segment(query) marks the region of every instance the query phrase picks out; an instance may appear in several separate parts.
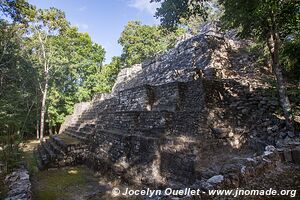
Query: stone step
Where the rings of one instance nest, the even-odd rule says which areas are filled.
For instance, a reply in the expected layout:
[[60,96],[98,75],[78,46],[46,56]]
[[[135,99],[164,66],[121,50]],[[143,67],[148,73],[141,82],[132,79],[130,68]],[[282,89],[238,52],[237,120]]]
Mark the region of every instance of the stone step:
[[171,126],[172,124],[173,113],[169,112],[147,111],[143,112],[137,111],[123,111],[121,112],[115,112],[111,113],[99,114],[97,124],[97,128],[111,130],[109,129],[130,130],[146,129],[161,128],[167,128]]
[[95,129],[96,124],[85,124],[85,125],[80,127],[79,130],[81,132],[86,132],[87,133],[93,131],[94,127]]
[[36,147],[33,152],[34,154],[35,159],[37,166],[39,170],[43,170],[44,168],[43,162],[39,152],[38,147]]
[[[76,134],[82,136],[83,137],[87,137],[93,133],[94,129],[89,130],[91,131],[83,130],[80,129],[79,131],[76,131]],[[74,131],[73,133],[75,133]]]
[[[39,169],[39,170],[43,170],[47,168],[55,168],[64,166],[73,165],[75,160],[77,159],[73,154],[74,152],[83,151],[83,149],[87,148],[87,146],[77,138],[77,139],[66,134],[58,134],[60,135],[56,135],[49,137],[51,138],[47,140],[39,145],[38,145],[36,153],[37,161],[37,165]],[[79,162],[83,162],[80,159],[79,160]]]
[[78,118],[78,122],[83,122],[88,120],[92,120],[92,119],[96,118],[97,115],[95,114],[86,114],[84,115],[83,115]]
[[82,136],[79,134],[77,133],[79,132],[74,132],[66,131],[65,133],[70,136],[74,138],[78,139],[82,141],[86,141],[88,139],[86,137]]
[[62,148],[65,152],[66,153],[67,153],[74,147],[78,146],[82,144],[82,141],[65,133],[64,134],[60,134],[55,136],[54,138],[56,142],[56,144],[58,143]]
[[44,142],[41,144],[43,148],[44,148],[47,155],[50,160],[53,160],[56,156],[56,154],[52,151],[51,147],[50,147],[48,142]]
[[116,135],[124,137],[131,137],[142,138],[146,139],[155,140],[163,136],[165,131],[165,129],[152,129],[137,130],[130,132],[125,130],[113,129],[97,129],[96,132],[96,138],[98,134],[99,135],[103,134],[104,135]]
[[89,124],[91,123],[86,124],[82,123],[84,124],[75,124],[78,126],[70,126],[65,129],[65,130],[73,132],[79,132],[77,131],[83,132],[87,132],[91,131],[95,128],[96,124]]
[[76,137],[77,134],[79,136],[78,139],[85,138],[93,131],[91,130],[90,132],[86,131],[82,131],[82,129],[79,130],[75,128],[67,128],[64,132],[64,133],[69,135],[73,137]]
[[65,153],[63,149],[58,145],[56,144],[53,138],[52,138],[48,140],[47,141],[51,147],[51,148],[55,154],[60,154],[65,155]]
[[73,127],[78,127],[83,123],[84,123],[89,120],[91,119],[79,118],[78,118],[75,123],[72,124]]
[[102,112],[107,112],[116,110],[116,107],[120,106],[119,105],[119,98],[109,98],[111,99],[107,99],[95,104],[94,107],[94,111],[95,109],[97,113]]
[[75,127],[79,128],[81,124],[85,122],[85,120],[80,120],[82,121],[76,121],[76,123],[73,123],[68,126],[69,127]]
[[41,157],[37,157],[36,162],[37,162],[37,166],[39,170],[43,170],[45,167],[42,162],[40,158]]
[[40,157],[41,165],[42,165],[44,166],[48,164],[49,163],[49,159],[47,153],[41,144],[39,144],[37,148],[38,156],[39,159]]
[[204,103],[203,87],[201,82],[197,81],[183,82],[176,81],[159,85],[144,85],[138,86],[123,90],[118,92],[119,104],[114,110],[123,111],[171,111],[171,112],[187,110],[198,110],[203,109]]
[[91,116],[96,114],[96,111],[92,109],[88,109],[90,110],[87,110],[80,115],[82,117]]
[[79,127],[69,126],[71,127],[66,128],[65,131],[76,132],[79,130]]
[[67,147],[68,147],[63,140],[62,141],[59,137],[55,136],[52,136],[51,138],[54,143],[58,146],[65,152],[67,151]]

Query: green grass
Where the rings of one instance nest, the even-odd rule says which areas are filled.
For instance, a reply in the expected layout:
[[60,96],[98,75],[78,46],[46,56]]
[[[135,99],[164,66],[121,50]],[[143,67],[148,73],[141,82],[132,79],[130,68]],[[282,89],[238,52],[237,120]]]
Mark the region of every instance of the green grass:
[[58,170],[43,171],[36,173],[36,177],[35,178],[38,183],[35,186],[34,195],[36,199],[43,200],[54,200],[60,198],[68,198],[68,191],[67,193],[68,188],[75,186],[79,187],[85,184],[85,170],[81,167],[73,167],[71,168],[60,169]]
[[[64,199],[68,199],[70,193],[70,189],[76,187],[80,187],[86,184],[86,177],[91,176],[88,172],[86,168],[82,166],[76,167],[72,167],[41,171],[39,171],[37,167],[36,156],[31,150],[26,150],[28,151],[23,151],[22,158],[26,163],[28,168],[33,186],[32,191],[33,191],[34,199],[39,200],[49,200]],[[26,144],[32,148],[37,144],[31,144],[29,142]]]

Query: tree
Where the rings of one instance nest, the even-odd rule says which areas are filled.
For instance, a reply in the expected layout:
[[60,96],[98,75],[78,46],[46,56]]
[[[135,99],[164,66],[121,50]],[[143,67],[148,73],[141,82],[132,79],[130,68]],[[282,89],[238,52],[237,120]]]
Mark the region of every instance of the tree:
[[298,82],[298,87],[300,87],[300,56],[299,58],[300,50],[300,34],[296,34],[294,35],[289,36],[291,37],[287,37],[283,43],[283,47],[281,50],[280,55],[282,59],[281,58],[281,63],[284,67],[284,70],[285,74],[288,78],[288,80],[292,80],[293,81]]
[[10,169],[14,167],[20,155],[18,146],[21,141],[24,133],[29,133],[34,130],[35,114],[35,86],[36,82],[35,77],[35,72],[30,63],[23,58],[24,52],[22,46],[23,43],[22,38],[24,31],[18,24],[11,24],[4,20],[0,20],[0,145],[1,149],[0,154],[0,160],[3,161],[7,168]]
[[0,11],[4,16],[12,19],[13,21],[18,22],[26,23],[29,20],[34,16],[35,8],[35,7],[27,2],[27,0],[0,0]]
[[282,48],[282,40],[291,34],[299,32],[300,26],[300,21],[298,11],[300,4],[300,0],[288,0],[284,1],[272,0],[247,0],[241,1],[225,0],[221,2],[224,6],[225,10],[223,18],[224,25],[228,28],[239,28],[241,37],[253,37],[263,42],[267,45],[272,62],[272,69],[277,81],[277,87],[279,95],[279,98],[284,115],[287,127],[289,130],[294,131],[293,122],[290,103],[286,91],[282,70],[280,55],[280,51]]
[[[6,18],[0,21],[0,93],[1,97],[0,102],[0,127],[15,134],[22,133],[28,128],[32,133],[36,124],[37,138],[43,139],[44,133],[48,130],[57,129],[64,119],[64,117],[72,112],[74,104],[81,101],[91,100],[92,97],[96,92],[104,90],[101,85],[103,63],[105,52],[102,46],[93,42],[87,33],[79,33],[77,28],[71,27],[63,12],[55,8],[37,10],[25,0],[0,0],[0,16]],[[113,76],[114,67],[110,72],[109,67],[103,70],[107,76]]]
[[[201,13],[196,13],[192,15],[187,18],[179,18],[177,24],[187,29],[189,33],[190,33],[194,35],[199,33],[201,28],[201,25],[207,22],[213,22],[220,21],[220,17],[222,16],[223,11],[222,7],[218,2],[218,0],[209,0],[211,1],[206,1],[202,3],[204,4],[203,6],[205,10],[206,14],[205,16],[201,15]],[[163,11],[162,9],[161,12]]]
[[94,89],[95,93],[104,93],[111,92],[112,88],[114,84],[118,74],[121,68],[121,58],[119,57],[113,57],[111,63],[108,64],[103,66],[101,73],[96,76],[98,77],[96,77],[99,81],[97,85],[95,85]]
[[[196,18],[200,17],[204,20],[207,20],[208,16],[207,7],[208,9],[206,2],[208,2],[208,0],[150,0],[150,2],[161,2],[161,6],[156,10],[155,17],[159,18],[161,22],[161,25],[169,29],[173,29],[177,27],[179,25],[177,24],[182,24],[183,20],[186,21],[191,19],[191,17],[193,21]],[[198,19],[199,21],[202,19]]]
[[57,44],[60,48],[60,55],[65,61],[56,71],[49,83],[49,97],[47,102],[48,106],[48,117],[49,131],[55,132],[63,121],[66,115],[72,113],[74,104],[82,101],[91,100],[96,91],[95,91],[101,81],[98,77],[102,72],[102,63],[104,59],[105,52],[102,46],[92,42],[90,36],[86,33],[79,33],[77,28],[70,27],[56,37]]
[[40,139],[43,139],[44,132],[46,107],[46,103],[48,92],[50,78],[53,73],[64,61],[61,57],[59,49],[60,47],[56,45],[56,37],[59,33],[67,28],[69,24],[68,23],[63,12],[59,10],[54,8],[42,10],[40,9],[36,11],[35,16],[29,23],[29,28],[31,36],[28,41],[28,45],[30,52],[30,59],[37,70],[39,75],[39,87],[42,94],[41,106],[40,117]]
[[[288,129],[292,131],[294,130],[292,121],[291,108],[290,103],[288,98],[280,64],[281,63],[279,53],[282,47],[282,43],[283,39],[294,33],[299,32],[300,25],[299,22],[299,11],[300,5],[299,0],[287,0],[283,1],[275,0],[219,0],[220,4],[224,7],[224,14],[222,17],[222,22],[226,28],[236,28],[243,37],[255,38],[259,41],[263,41],[268,47],[272,62],[272,66],[273,72],[276,78],[280,102],[282,107],[286,123]],[[161,17],[162,23],[170,27],[177,25],[180,18],[188,18],[191,16],[199,14],[205,18],[208,14],[203,13],[204,1],[198,0],[194,0],[190,1],[186,0],[180,4],[175,0],[167,0],[162,3],[162,7],[157,10],[156,16]],[[176,5],[172,9],[168,4]],[[187,5],[190,2],[191,6]]]
[[0,60],[0,123],[1,131],[12,129],[19,131],[27,121],[28,117],[32,110],[34,101],[32,100],[34,96],[34,89],[35,81],[34,70],[30,64],[21,55],[25,53],[22,50],[22,37],[23,31],[20,31],[19,26],[14,24],[9,24],[4,21],[0,21]]
[[[74,104],[80,101],[90,100],[95,92],[95,86],[99,85],[99,80],[94,78],[96,75],[101,73],[102,64],[105,52],[102,46],[92,42],[90,36],[86,33],[79,33],[77,28],[71,27],[63,12],[55,8],[33,10],[28,16],[25,9],[26,16],[20,14],[24,11],[18,8],[19,3],[24,1],[11,1],[16,4],[7,4],[5,8],[1,7],[3,11],[17,9],[20,17],[19,21],[11,21],[16,24],[17,30],[22,30],[19,43],[22,47],[22,52],[18,52],[17,55],[22,57],[24,63],[28,63],[31,67],[33,72],[29,77],[35,80],[34,91],[30,91],[35,97],[31,98],[37,103],[33,106],[37,112],[37,134],[37,138],[43,139],[45,128],[45,124],[48,123],[49,131],[54,128],[58,128],[63,121],[65,116],[72,112]],[[2,40],[4,42],[14,37],[10,36]],[[12,13],[12,17],[17,16]],[[26,18],[26,22],[22,19]]]
[[122,58],[122,62],[127,66],[131,66],[131,65],[139,63],[144,60],[149,58],[154,55],[162,52],[172,47],[175,43],[178,36],[184,33],[184,29],[176,29],[172,32],[168,32],[161,27],[157,26],[153,26],[143,25],[138,21],[132,21],[127,24],[120,37],[118,42],[122,45],[123,49]]

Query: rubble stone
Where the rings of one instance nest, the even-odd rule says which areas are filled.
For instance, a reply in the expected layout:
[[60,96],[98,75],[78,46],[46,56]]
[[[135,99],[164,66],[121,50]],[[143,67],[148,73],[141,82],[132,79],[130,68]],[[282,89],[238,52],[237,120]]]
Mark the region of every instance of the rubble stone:
[[32,199],[31,190],[31,185],[29,177],[29,174],[26,168],[22,166],[21,168],[17,170],[6,176],[5,181],[8,186],[9,190],[5,199],[6,200],[30,200]]

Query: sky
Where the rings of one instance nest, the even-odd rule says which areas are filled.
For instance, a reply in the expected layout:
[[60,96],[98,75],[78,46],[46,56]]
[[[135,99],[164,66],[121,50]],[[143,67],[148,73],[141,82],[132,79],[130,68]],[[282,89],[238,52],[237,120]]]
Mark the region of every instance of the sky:
[[157,4],[148,3],[151,0],[29,0],[30,3],[40,8],[44,8],[55,7],[64,11],[68,20],[72,25],[77,26],[80,32],[88,32],[93,41],[105,47],[106,55],[105,63],[109,63],[112,57],[121,55],[122,50],[121,46],[117,42],[122,32],[128,21],[138,20],[145,24],[149,25],[158,24],[159,22],[154,16]]

